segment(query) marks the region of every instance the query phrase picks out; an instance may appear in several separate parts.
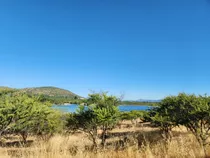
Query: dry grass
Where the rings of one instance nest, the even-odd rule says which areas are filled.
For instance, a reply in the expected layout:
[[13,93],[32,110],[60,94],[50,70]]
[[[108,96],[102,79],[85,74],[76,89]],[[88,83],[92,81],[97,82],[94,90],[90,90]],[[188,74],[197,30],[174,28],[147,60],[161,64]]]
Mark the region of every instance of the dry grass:
[[[0,148],[0,158],[10,158],[14,157],[29,158],[76,158],[195,158],[204,157],[203,151],[198,144],[194,137],[183,129],[183,130],[178,129],[174,130],[174,136],[171,141],[166,143],[162,139],[160,134],[157,130],[146,127],[139,127],[141,128],[122,129],[116,129],[112,131],[113,137],[109,138],[107,148],[103,150],[98,150],[97,152],[93,152],[90,147],[91,143],[85,135],[80,133],[81,134],[70,135],[72,136],[57,135],[53,137],[47,141],[36,139],[34,141],[29,147],[23,147],[25,146],[17,147],[18,146],[4,147]],[[123,144],[124,145],[118,143],[126,137],[128,141]]]

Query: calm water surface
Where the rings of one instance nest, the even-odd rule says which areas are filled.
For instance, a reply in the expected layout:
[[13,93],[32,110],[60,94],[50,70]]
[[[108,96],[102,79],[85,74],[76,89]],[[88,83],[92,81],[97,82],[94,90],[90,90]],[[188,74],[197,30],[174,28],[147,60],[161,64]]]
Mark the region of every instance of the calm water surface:
[[[147,110],[152,106],[142,105],[137,106],[139,105],[121,105],[117,107],[120,109],[118,110],[122,111],[126,111],[139,110]],[[53,105],[53,108],[56,109],[57,109],[64,112],[76,112],[76,110],[78,107],[78,105],[76,104],[70,104],[68,105]]]

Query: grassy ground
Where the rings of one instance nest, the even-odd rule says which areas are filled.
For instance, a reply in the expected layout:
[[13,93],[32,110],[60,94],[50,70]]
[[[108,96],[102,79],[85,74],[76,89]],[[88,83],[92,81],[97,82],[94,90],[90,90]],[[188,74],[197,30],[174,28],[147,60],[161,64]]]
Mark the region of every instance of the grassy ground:
[[[195,158],[204,157],[203,151],[198,144],[194,137],[183,128],[178,128],[173,130],[173,137],[171,141],[165,142],[162,136],[158,130],[150,127],[146,125],[142,126],[138,125],[134,126],[128,121],[123,121],[121,125],[114,129],[110,134],[111,135],[108,139],[106,149],[100,149],[96,152],[91,150],[91,142],[84,133],[78,133],[71,135],[56,135],[46,141],[44,140],[32,137],[28,140],[27,144],[22,144],[18,139],[18,137],[12,137],[8,140],[3,143],[4,146],[0,148],[0,157],[3,158],[19,157],[28,158],[69,158],[73,157],[78,158],[139,158],[185,158]],[[210,151],[208,154],[210,155]]]

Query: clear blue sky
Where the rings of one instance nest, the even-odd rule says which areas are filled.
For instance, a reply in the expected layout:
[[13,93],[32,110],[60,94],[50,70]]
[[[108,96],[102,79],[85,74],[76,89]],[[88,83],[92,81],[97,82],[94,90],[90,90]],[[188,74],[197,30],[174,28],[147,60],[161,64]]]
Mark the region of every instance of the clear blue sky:
[[210,0],[55,0],[36,0],[32,1],[26,0],[1,0],[0,6],[0,85],[20,88],[25,87],[48,86],[55,86],[68,89],[80,95],[85,96],[92,90],[98,91],[105,90],[117,95],[125,94],[125,99],[158,99],[171,94],[176,94],[179,92],[210,94]]

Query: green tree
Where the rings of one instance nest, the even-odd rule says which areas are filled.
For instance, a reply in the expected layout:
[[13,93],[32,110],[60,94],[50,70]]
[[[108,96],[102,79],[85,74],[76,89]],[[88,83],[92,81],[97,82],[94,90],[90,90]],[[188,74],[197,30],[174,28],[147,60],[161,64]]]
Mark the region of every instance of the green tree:
[[176,97],[174,96],[169,96],[171,97],[167,97],[160,102],[157,107],[151,108],[148,115],[145,116],[145,121],[150,121],[153,126],[158,127],[161,131],[163,135],[163,137],[167,140],[171,138],[172,136],[171,130],[176,126],[178,125],[177,119],[178,118],[174,117],[174,110],[176,102]]
[[62,124],[61,121],[61,116],[57,111],[53,110],[47,102],[44,103],[39,101],[39,98],[34,96],[29,96],[25,94],[20,94],[16,95],[10,96],[5,96],[5,97],[1,99],[0,108],[0,114],[1,134],[5,134],[9,133],[16,134],[20,134],[25,142],[28,134],[33,134],[37,135],[38,134],[42,135],[51,134],[54,132],[58,131],[59,127],[60,129]]
[[207,95],[202,96],[198,96],[194,95],[195,94],[190,95],[183,93],[181,93],[177,96],[170,96],[165,98],[159,105],[159,107],[155,108],[150,111],[150,115],[149,120],[157,126],[161,128],[165,133],[169,133],[174,126],[177,126],[182,125],[192,132],[192,133],[196,138],[199,143],[204,150],[205,155],[206,153],[206,146],[210,144],[209,140],[210,132],[209,134],[210,128],[210,97],[206,96]]
[[11,103],[7,100],[5,100],[5,96],[3,97],[1,97],[0,100],[0,138],[8,131],[9,127],[10,124],[12,123],[14,115],[15,109]]
[[107,134],[107,133],[109,130],[113,129],[118,122],[120,118],[120,114],[118,108],[115,106],[111,106],[111,105],[104,107],[100,107],[96,105],[95,106],[93,109],[94,113],[100,129],[102,130],[101,137],[101,144],[104,148],[106,142]]
[[122,112],[120,114],[120,118],[122,121],[125,120],[130,120],[133,125],[137,125],[137,119],[141,119],[139,120],[144,121],[145,115],[147,115],[148,112],[146,111],[140,111],[132,110],[134,111]]
[[85,132],[89,135],[93,142],[94,147],[98,146],[96,141],[99,135],[98,133],[98,129],[102,130],[101,135],[101,144],[104,148],[106,142],[106,138],[107,132],[113,128],[117,123],[119,119],[119,111],[117,107],[119,100],[119,99],[114,96],[108,96],[107,93],[97,93],[93,94],[90,94],[88,100],[87,98],[87,102],[88,106],[84,107],[85,106],[80,106],[79,110],[74,114],[70,115],[69,119],[68,120],[68,127],[71,129],[77,129],[81,130]]
[[210,99],[209,97],[205,95],[203,96],[189,95],[182,93],[177,96],[175,101],[174,104],[174,113],[173,115],[176,119],[177,124],[183,125],[192,132],[201,146],[204,150],[205,155],[206,153],[206,146],[210,144],[209,140],[210,132],[209,134],[210,128]]
[[4,87],[6,88],[0,88],[0,97],[7,95],[10,95],[17,91],[18,90],[8,88]]
[[93,147],[96,148],[97,146],[97,142],[98,134],[97,130],[98,126],[98,119],[97,121],[96,116],[91,108],[86,109],[84,106],[79,106],[76,113],[70,114],[69,115],[67,119],[67,126],[71,131],[75,131],[80,130],[86,133],[90,139],[93,143]]

